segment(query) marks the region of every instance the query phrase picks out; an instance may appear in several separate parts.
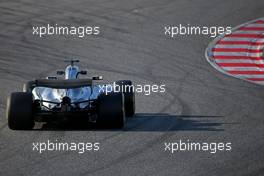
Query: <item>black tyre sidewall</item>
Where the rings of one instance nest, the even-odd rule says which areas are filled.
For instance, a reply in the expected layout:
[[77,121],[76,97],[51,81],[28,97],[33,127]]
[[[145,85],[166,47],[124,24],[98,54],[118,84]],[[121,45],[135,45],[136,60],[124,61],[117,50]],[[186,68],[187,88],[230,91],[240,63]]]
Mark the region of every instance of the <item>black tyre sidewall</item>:
[[[127,90],[124,92],[123,92],[125,100],[124,105],[125,103],[125,108],[126,116],[131,117],[135,114],[135,94],[134,92],[130,92]],[[122,86],[129,85],[129,86],[133,85],[132,82],[133,81],[127,80],[118,80],[120,81],[116,81],[116,84],[120,86]]]
[[23,92],[26,92],[31,93],[34,87],[35,81],[29,81],[23,85]]
[[98,98],[97,110],[98,116],[97,122],[101,127],[106,128],[123,128],[125,123],[125,116],[124,101],[124,97],[123,93],[117,93],[111,92],[111,93],[107,95],[103,94],[100,94]]
[[34,127],[33,108],[33,97],[32,93],[22,92],[16,92],[11,94],[7,101],[7,109],[6,116],[8,121],[8,125],[10,129],[17,130],[29,130],[33,128]]

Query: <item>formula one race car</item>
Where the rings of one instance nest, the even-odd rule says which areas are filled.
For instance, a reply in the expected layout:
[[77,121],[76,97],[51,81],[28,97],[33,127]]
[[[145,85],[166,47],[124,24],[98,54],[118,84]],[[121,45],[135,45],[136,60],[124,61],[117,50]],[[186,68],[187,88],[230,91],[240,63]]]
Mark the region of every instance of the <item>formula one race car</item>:
[[[46,122],[58,120],[64,118],[81,116],[88,119],[88,121],[110,128],[122,128],[125,123],[126,117],[132,117],[135,112],[135,97],[132,82],[129,80],[125,80],[117,81],[112,84],[98,84],[98,80],[102,80],[102,76],[95,76],[89,79],[79,79],[79,75],[86,75],[88,71],[81,71],[78,66],[73,65],[80,60],[66,60],[71,63],[66,67],[65,71],[57,71],[57,75],[65,75],[65,79],[60,79],[56,76],[48,77],[45,79],[38,79],[24,84],[23,92],[13,92],[7,101],[7,111],[6,115],[8,120],[8,125],[10,129],[17,130],[24,130],[33,129],[35,122]],[[113,86],[119,86],[119,91],[114,91]]]

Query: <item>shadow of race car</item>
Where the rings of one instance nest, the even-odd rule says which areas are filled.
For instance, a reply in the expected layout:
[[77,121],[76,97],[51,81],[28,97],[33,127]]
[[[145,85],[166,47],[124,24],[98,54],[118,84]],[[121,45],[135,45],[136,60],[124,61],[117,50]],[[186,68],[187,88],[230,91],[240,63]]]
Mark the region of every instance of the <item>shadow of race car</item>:
[[[94,123],[109,128],[123,128],[127,117],[132,117],[135,112],[135,96],[132,83],[130,80],[123,80],[117,81],[112,84],[100,84],[100,80],[102,80],[102,76],[97,76],[87,79],[80,79],[79,76],[88,74],[86,73],[88,72],[80,70],[78,66],[74,65],[80,60],[66,60],[69,64],[64,71],[57,71],[57,75],[64,75],[64,78],[59,78],[56,76],[51,76],[44,79],[35,79],[37,80],[27,82],[23,87],[23,92],[14,92],[8,97],[6,114],[9,128],[15,130],[28,130],[33,129],[35,122],[44,122],[57,121],[62,119],[82,117],[87,118],[89,122]],[[119,86],[119,91],[114,91],[113,86]]]

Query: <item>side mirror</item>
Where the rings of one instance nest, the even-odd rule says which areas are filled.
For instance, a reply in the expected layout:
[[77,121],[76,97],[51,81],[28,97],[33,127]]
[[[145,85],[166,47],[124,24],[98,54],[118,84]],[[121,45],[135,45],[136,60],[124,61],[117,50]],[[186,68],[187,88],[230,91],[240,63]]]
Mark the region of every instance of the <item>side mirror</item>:
[[63,71],[57,71],[57,75],[64,75],[66,73]]
[[101,76],[94,76],[93,75],[92,80],[103,80],[103,77]]
[[87,75],[87,71],[80,71],[79,74],[86,75]]

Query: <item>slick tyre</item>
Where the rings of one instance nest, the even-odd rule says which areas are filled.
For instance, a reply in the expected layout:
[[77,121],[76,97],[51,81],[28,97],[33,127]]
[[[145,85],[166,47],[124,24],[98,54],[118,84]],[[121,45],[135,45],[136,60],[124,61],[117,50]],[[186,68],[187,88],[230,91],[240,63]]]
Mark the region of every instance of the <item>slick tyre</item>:
[[111,93],[107,95],[105,94],[100,94],[98,98],[97,110],[98,116],[97,123],[98,123],[100,127],[107,128],[116,128],[120,129],[124,127],[125,121],[125,116],[124,101],[124,97],[123,93],[117,93],[111,92]]
[[122,86],[123,87],[123,91],[122,91],[124,94],[125,104],[124,102],[125,106],[125,112],[127,117],[133,117],[135,113],[135,94],[132,87],[133,87],[132,81],[128,80],[119,80],[121,81],[116,81],[116,85]]
[[34,87],[35,81],[29,81],[23,85],[23,92],[26,92],[31,93]]
[[29,130],[33,128],[34,127],[33,108],[33,98],[32,93],[20,92],[16,92],[11,94],[7,101],[6,117],[8,121],[8,125],[10,129],[15,130]]

